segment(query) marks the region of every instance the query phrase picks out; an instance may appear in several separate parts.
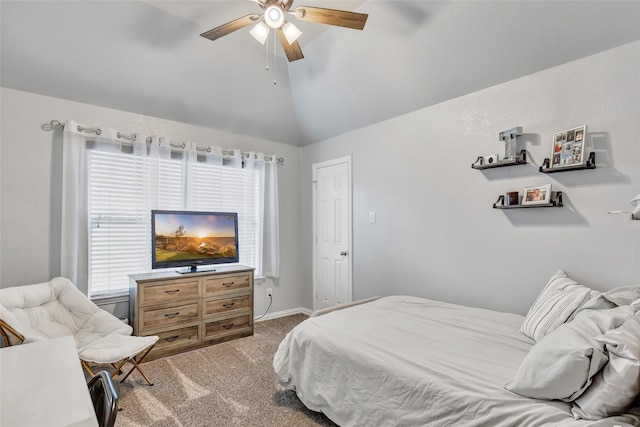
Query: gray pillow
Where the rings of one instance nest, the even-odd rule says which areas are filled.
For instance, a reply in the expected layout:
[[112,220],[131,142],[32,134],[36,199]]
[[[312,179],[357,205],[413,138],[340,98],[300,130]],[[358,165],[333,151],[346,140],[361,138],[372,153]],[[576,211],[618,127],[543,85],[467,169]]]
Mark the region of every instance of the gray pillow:
[[505,384],[506,389],[524,396],[541,399],[572,401],[581,395],[591,383],[593,376],[604,366],[608,359],[602,343],[594,338],[619,326],[627,319],[635,314],[635,310],[629,305],[606,310],[584,310],[577,314],[575,319],[558,327],[533,346],[522,362],[514,378]]
[[533,304],[525,317],[520,329],[521,333],[537,342],[549,333],[567,321],[577,309],[590,299],[600,293],[578,283],[569,277],[563,270],[559,270],[556,274],[552,276]]
[[602,370],[595,375],[592,383],[586,391],[573,402],[572,413],[576,419],[581,418],[591,420],[622,414],[634,401],[640,393],[640,316],[637,315],[628,319],[618,328],[611,330],[595,339],[604,345],[609,355],[609,360]]

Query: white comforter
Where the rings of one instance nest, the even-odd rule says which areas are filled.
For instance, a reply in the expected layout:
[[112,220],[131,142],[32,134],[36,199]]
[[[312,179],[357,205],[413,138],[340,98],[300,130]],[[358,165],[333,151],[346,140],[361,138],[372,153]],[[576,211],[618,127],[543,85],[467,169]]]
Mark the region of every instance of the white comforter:
[[484,426],[488,427],[541,426],[565,427],[606,426],[640,426],[640,413],[593,422],[572,419],[569,404],[557,401],[536,400],[517,395],[504,389],[503,384],[514,375],[520,363],[534,342],[518,332],[523,316],[404,296],[393,296],[380,299],[307,319],[291,331],[280,345],[273,362],[279,383],[296,392],[307,408],[324,413],[341,426]]

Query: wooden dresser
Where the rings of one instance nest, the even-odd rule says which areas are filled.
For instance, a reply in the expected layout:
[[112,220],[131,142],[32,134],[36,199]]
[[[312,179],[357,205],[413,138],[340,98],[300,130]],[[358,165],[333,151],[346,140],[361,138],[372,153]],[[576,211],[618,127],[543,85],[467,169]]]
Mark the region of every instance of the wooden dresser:
[[241,266],[217,268],[213,271],[190,273],[185,274],[164,271],[146,274],[130,275],[130,321],[135,334],[140,336],[157,335],[160,339],[146,360],[150,360],[196,348],[253,334],[253,295],[254,281],[252,268]]

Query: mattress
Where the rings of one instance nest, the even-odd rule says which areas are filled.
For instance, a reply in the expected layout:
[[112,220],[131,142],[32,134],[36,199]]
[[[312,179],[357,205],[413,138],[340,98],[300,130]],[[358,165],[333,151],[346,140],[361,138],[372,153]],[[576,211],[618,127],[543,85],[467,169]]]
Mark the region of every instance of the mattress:
[[340,426],[488,426],[492,427],[537,426],[561,427],[640,426],[640,411],[597,421],[575,420],[570,411],[570,404],[558,401],[537,400],[517,395],[503,388],[505,382],[514,376],[520,363],[535,342],[518,332],[524,316],[463,306],[408,296],[391,296],[310,318],[293,329],[282,341],[275,355],[273,364],[279,382],[288,389],[295,391],[300,399],[309,409],[322,412]]

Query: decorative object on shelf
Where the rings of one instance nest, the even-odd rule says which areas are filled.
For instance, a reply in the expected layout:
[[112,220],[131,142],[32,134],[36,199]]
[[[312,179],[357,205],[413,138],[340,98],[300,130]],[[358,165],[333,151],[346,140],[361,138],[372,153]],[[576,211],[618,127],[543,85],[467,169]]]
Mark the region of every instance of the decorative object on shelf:
[[520,204],[519,201],[519,192],[516,191],[506,192],[506,198],[505,198],[507,206],[515,206]]
[[504,131],[499,134],[499,139],[504,142],[505,148],[503,160],[506,161],[511,160],[515,160],[518,158],[517,147],[517,136],[522,135],[522,127],[518,126],[508,130]]
[[524,199],[522,204],[514,205],[509,205],[505,203],[505,195],[500,195],[497,200],[493,205],[493,209],[508,209],[531,208],[556,207],[563,207],[562,191],[556,192],[551,192],[550,200],[546,203],[530,204],[524,204]]
[[571,166],[582,165],[584,162],[584,152],[587,127],[586,124],[578,127],[554,133],[551,157],[551,168],[561,168]]
[[595,152],[591,152],[585,162],[581,164],[570,166],[552,168],[550,164],[550,159],[546,157],[541,166],[540,165],[539,171],[546,174],[558,172],[563,172],[576,170],[587,169],[596,169]]
[[633,220],[640,220],[640,195],[635,196],[630,202],[634,208],[631,215]]
[[484,169],[522,164],[526,164],[526,152],[524,149],[517,152],[517,136],[522,135],[522,127],[516,127],[499,133],[499,140],[504,142],[504,155],[501,161],[499,153],[485,156],[479,156],[471,166],[473,169]]
[[526,150],[522,149],[518,154],[515,159],[508,160],[504,159],[500,160],[498,159],[498,155],[496,153],[496,160],[489,163],[487,160],[488,157],[494,157],[492,156],[479,156],[473,164],[472,162],[471,168],[480,170],[493,168],[510,166],[515,165],[522,165],[527,163],[526,156]]
[[487,164],[499,163],[498,162],[500,158],[498,153],[490,155],[484,157],[484,162]]
[[522,205],[543,204],[547,204],[550,202],[551,194],[551,184],[541,186],[533,187],[526,187],[524,190]]

